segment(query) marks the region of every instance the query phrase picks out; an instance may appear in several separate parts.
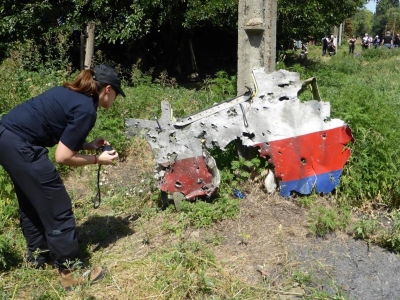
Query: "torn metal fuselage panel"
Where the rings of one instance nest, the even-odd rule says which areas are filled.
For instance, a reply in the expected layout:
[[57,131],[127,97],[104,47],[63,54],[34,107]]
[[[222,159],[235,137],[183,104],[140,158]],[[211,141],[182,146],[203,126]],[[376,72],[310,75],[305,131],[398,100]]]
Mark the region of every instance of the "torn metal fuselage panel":
[[176,128],[173,123],[172,111],[170,105],[167,101],[162,101],[162,115],[160,119],[152,121],[148,120],[129,119],[125,121],[128,135],[135,135],[144,136],[149,144],[156,159],[157,164],[156,169],[156,178],[159,183],[159,188],[163,191],[172,194],[178,192],[184,195],[187,199],[191,199],[201,196],[210,196],[216,192],[220,183],[220,175],[214,159],[209,155],[207,149],[203,147],[203,140],[200,134],[194,136],[189,126],[186,128]]
[[129,119],[125,121],[129,134],[142,134],[150,144],[158,165],[157,173],[161,190],[168,193],[180,192],[188,199],[203,195],[210,196],[217,190],[220,182],[219,172],[212,157],[208,153],[207,149],[216,146],[223,150],[230,142],[239,138],[244,146],[258,148],[261,156],[269,158],[269,162],[274,165],[275,176],[280,182],[280,195],[289,197],[292,191],[309,195],[315,187],[317,192],[329,193],[337,186],[342,169],[352,151],[345,147],[353,138],[349,127],[340,119],[330,119],[330,103],[314,100],[301,103],[297,96],[302,87],[299,74],[282,70],[267,74],[263,68],[255,68],[253,72],[256,89],[256,93],[251,97],[240,96],[220,106],[216,105],[201,112],[201,116],[196,114],[174,122],[168,101],[162,101],[162,117],[156,121]]

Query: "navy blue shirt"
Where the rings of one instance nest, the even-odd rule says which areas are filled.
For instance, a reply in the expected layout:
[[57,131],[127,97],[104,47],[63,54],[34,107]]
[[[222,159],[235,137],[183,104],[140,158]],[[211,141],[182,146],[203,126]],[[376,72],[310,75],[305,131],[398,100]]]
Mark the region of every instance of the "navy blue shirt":
[[90,97],[60,86],[51,89],[15,107],[2,117],[2,125],[6,128],[32,144],[45,147],[51,147],[55,145],[60,141],[70,149],[74,151],[80,151],[87,136],[95,124],[97,116],[98,97]]

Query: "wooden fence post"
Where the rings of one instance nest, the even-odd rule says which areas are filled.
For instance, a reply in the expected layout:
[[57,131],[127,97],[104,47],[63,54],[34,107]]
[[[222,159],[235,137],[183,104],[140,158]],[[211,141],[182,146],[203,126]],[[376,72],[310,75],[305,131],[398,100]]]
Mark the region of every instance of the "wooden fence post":
[[95,37],[94,33],[95,27],[95,23],[93,22],[89,22],[87,26],[87,30],[86,49],[85,55],[84,68],[86,69],[90,69],[91,67],[91,61],[93,56],[94,50],[94,37]]

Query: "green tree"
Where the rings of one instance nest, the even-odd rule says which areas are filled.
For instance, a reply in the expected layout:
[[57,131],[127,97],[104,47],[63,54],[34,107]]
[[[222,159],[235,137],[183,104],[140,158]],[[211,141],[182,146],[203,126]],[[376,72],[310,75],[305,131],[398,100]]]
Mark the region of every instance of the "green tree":
[[27,39],[33,35],[37,35],[42,34],[47,31],[49,27],[54,27],[57,23],[57,9],[53,10],[53,6],[46,1],[42,2],[34,1],[29,1],[10,0],[4,1],[0,4],[0,34],[3,42]]
[[391,31],[392,32],[392,36],[394,36],[396,32],[398,32],[400,28],[400,8],[398,7],[395,7],[388,9],[386,13],[387,23],[387,29]]
[[391,8],[395,8],[400,6],[398,0],[376,0],[376,14],[379,15],[385,15],[387,11]]
[[46,32],[62,25],[71,28],[85,29],[88,22],[93,20],[96,24],[96,39],[101,42],[123,42],[135,41],[167,24],[176,27],[182,27],[190,29],[200,26],[210,25],[218,27],[235,27],[237,23],[237,12],[238,0],[210,0],[206,1],[194,0],[179,1],[173,0],[74,0],[55,0],[35,1],[3,0],[0,6],[0,35],[9,41],[31,37],[37,37]]
[[372,12],[364,8],[358,11],[357,11],[353,18],[353,22],[355,31],[355,35],[359,37],[363,37],[365,33],[367,33],[371,35],[375,35],[375,32],[372,32],[374,16]]
[[384,35],[387,30],[391,30],[389,19],[388,11],[393,8],[398,8],[399,6],[399,1],[397,0],[377,0],[376,3],[376,13],[374,18],[373,27],[373,31],[382,36]]
[[354,21],[352,18],[347,18],[344,23],[344,33],[345,37],[350,37],[354,35],[356,36],[356,31]]
[[309,36],[321,37],[332,32],[332,27],[338,25],[348,18],[354,15],[367,1],[363,0],[354,0],[350,1],[342,0],[335,1],[331,0],[324,1],[316,0],[303,1],[283,0],[278,0],[278,40],[285,40],[289,41],[295,39],[308,40]]
[[[33,40],[37,44],[41,44],[39,48],[42,52],[48,45],[43,42],[43,38],[59,33],[66,35],[71,34],[74,30],[79,31],[85,30],[88,22],[96,22],[96,48],[105,49],[117,59],[124,63],[135,61],[141,55],[165,65],[171,67],[184,57],[183,52],[188,50],[188,41],[200,36],[213,37],[220,45],[221,56],[227,53],[236,54],[238,0],[46,0],[3,0],[0,5],[0,29],[1,43],[8,46],[17,41]],[[352,15],[367,1],[363,0],[311,0],[307,1],[293,0],[278,0],[278,41],[286,42],[295,39],[307,40],[310,35],[317,36],[331,32],[332,27],[339,24]],[[204,38],[197,43],[203,47],[199,51],[210,48],[217,52],[216,44],[210,46]],[[228,46],[221,41],[221,37],[227,37],[231,42]],[[119,54],[124,52],[124,58]]]
[[[8,41],[30,37],[36,37],[59,26],[57,20],[63,21],[63,26],[84,29],[88,21],[96,21],[97,41],[120,42],[134,42],[153,31],[167,25],[177,28],[182,27],[190,30],[206,26],[233,28],[237,27],[237,12],[238,0],[188,0],[184,1],[168,0],[63,0],[28,1],[24,0],[3,0],[0,9],[0,35]],[[354,14],[359,7],[365,4],[365,0],[352,0],[326,1],[312,0],[308,1],[278,0],[278,28],[281,36],[304,38],[315,32],[324,32],[328,28],[340,23],[348,17]]]
[[3,0],[0,6],[0,33],[3,45],[10,45],[16,41],[23,41],[30,39],[39,44],[45,34],[62,31],[66,34],[70,34],[75,30],[84,31],[88,22],[96,22],[96,41],[98,48],[104,49],[109,48],[110,53],[114,52],[125,53],[125,61],[132,61],[133,53],[145,52],[145,55],[154,50],[154,58],[167,63],[174,63],[184,40],[188,40],[202,29],[209,34],[219,30],[232,31],[237,35],[237,14],[238,0],[184,0],[89,0],[45,0],[40,2],[35,0]]

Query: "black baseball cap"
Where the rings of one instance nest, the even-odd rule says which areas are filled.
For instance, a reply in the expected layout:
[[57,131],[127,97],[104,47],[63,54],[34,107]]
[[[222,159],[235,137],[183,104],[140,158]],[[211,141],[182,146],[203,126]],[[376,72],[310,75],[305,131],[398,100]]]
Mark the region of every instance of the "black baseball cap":
[[125,93],[123,91],[121,87],[121,80],[119,75],[114,68],[108,65],[101,64],[94,67],[95,74],[93,77],[94,80],[97,81],[111,85],[112,87],[118,91],[118,93],[125,97]]

